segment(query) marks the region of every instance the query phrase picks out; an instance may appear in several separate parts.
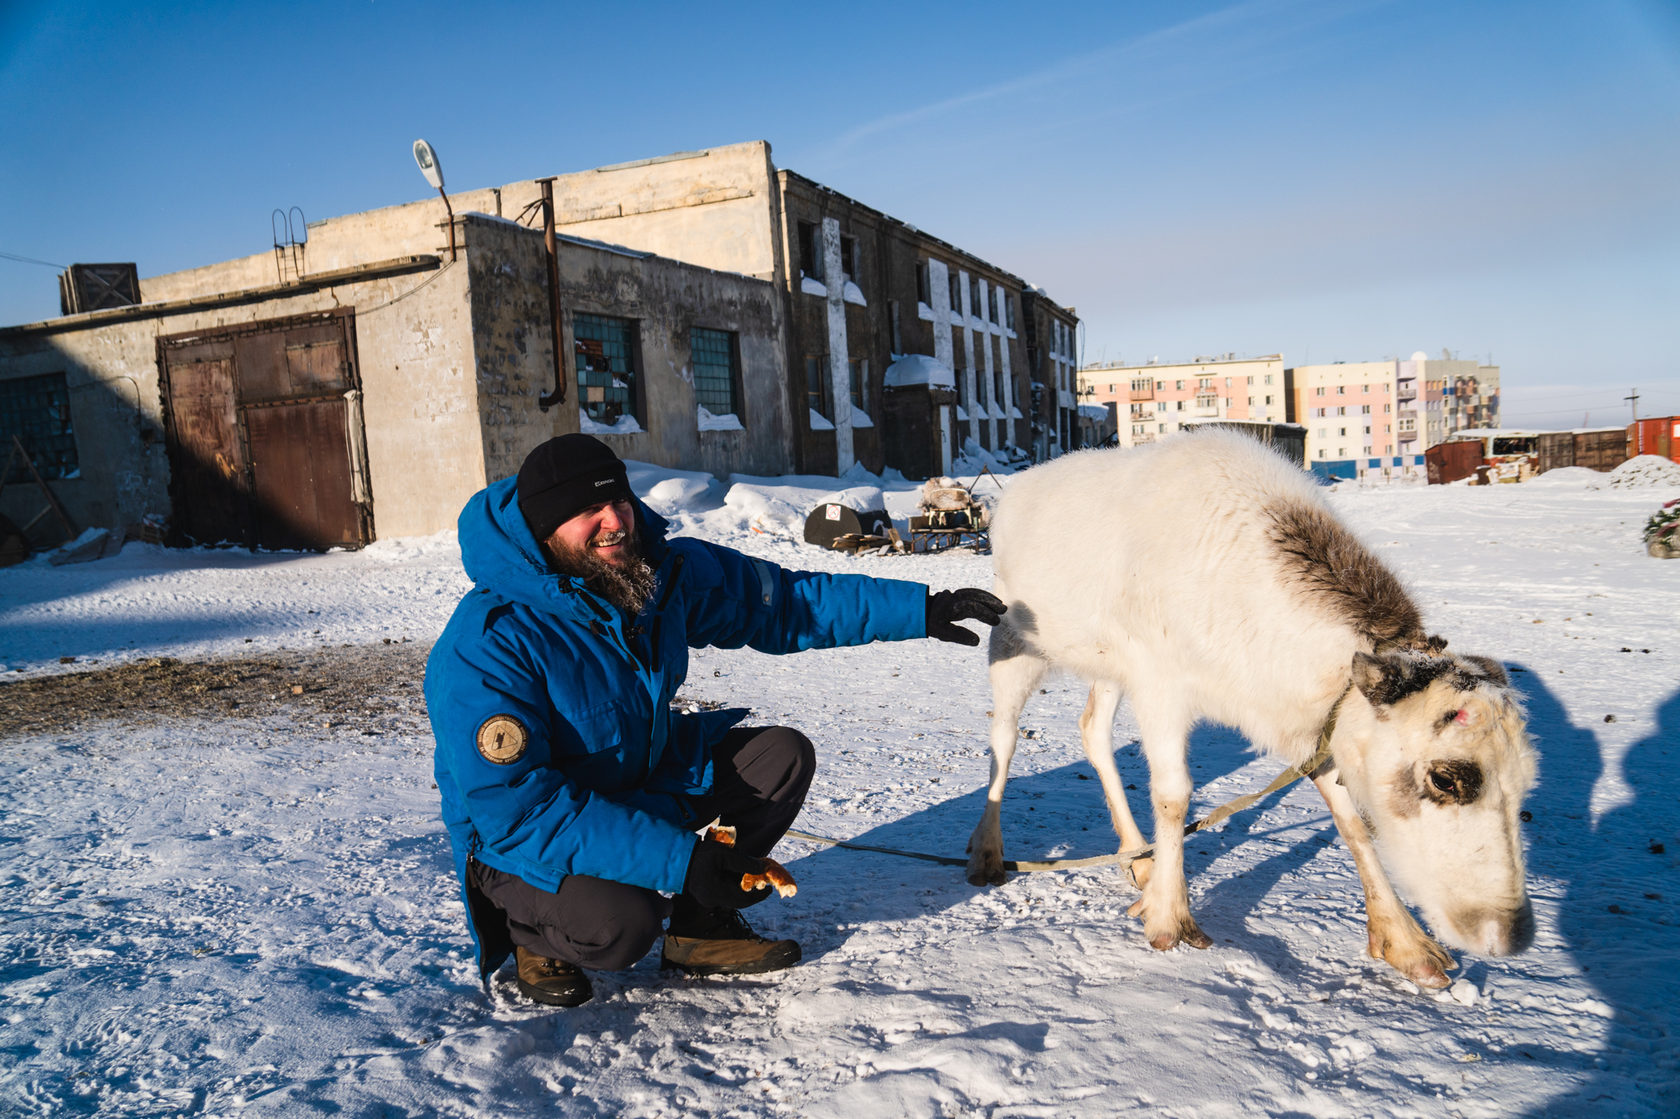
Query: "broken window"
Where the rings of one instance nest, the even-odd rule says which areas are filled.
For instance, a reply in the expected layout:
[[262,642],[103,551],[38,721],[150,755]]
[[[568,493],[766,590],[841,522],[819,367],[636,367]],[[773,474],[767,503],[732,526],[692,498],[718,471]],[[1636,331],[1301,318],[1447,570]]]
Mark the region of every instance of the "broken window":
[[805,357],[805,368],[808,405],[810,410],[826,418],[832,418],[832,411],[826,355],[820,354],[812,354]]
[[696,402],[714,416],[739,415],[739,364],[737,335],[733,332],[696,326],[691,328],[691,364]]
[[868,358],[849,359],[850,396],[853,407],[859,411],[866,411],[864,398],[868,373]]
[[799,265],[802,275],[821,281],[824,280],[822,241],[818,228],[814,223],[801,221],[797,225],[798,237]]
[[[63,371],[0,381],[0,455],[10,456],[14,436],[20,441],[31,457],[42,478],[54,480],[78,475],[78,460],[68,403],[66,376]],[[23,481],[29,478],[27,467],[15,463],[10,475],[4,481]]]
[[638,376],[634,367],[636,323],[632,320],[577,312],[574,318],[574,332],[580,400],[580,405],[590,420],[609,426],[616,424],[623,416],[630,416],[639,422],[642,418],[638,396]]

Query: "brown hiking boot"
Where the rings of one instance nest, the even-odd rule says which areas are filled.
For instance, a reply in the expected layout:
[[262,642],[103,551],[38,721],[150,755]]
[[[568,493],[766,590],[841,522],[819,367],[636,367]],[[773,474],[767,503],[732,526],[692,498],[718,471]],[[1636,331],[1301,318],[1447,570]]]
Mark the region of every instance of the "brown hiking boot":
[[526,997],[543,1004],[566,1007],[578,1006],[589,1001],[593,994],[591,983],[581,969],[564,961],[549,958],[516,946],[517,986]]
[[770,940],[756,934],[737,909],[707,910],[685,902],[687,898],[679,898],[663,941],[661,967],[681,970],[692,975],[739,975],[763,973],[788,968],[801,960],[802,954],[799,944],[791,939]]

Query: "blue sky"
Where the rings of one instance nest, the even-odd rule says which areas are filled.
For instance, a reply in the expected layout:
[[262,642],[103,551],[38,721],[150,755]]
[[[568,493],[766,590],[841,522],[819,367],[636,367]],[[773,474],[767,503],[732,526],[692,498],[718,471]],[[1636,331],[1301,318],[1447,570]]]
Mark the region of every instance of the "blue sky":
[[448,5],[367,0],[328,4],[118,4],[5,0],[0,11],[0,324],[57,314],[55,269],[28,262],[136,261],[145,276],[268,250],[272,209],[299,206],[311,220],[426,197],[408,148],[421,135],[437,147],[452,191],[751,139],[770,140],[777,162],[993,260],[1081,312],[1086,362],[1281,352],[1290,364],[1452,352],[1502,366],[1506,422],[1559,426],[1625,423],[1629,389],[1639,388],[1641,414],[1680,414],[1680,6],[1668,0],[1490,3],[1257,0],[1247,3],[1022,4]]

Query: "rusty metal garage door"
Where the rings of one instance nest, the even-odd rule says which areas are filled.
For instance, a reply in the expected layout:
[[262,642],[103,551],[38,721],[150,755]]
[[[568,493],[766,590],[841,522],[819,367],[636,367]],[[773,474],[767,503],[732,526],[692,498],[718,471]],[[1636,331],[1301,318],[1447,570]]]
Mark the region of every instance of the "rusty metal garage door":
[[234,330],[173,336],[159,341],[176,534],[186,543],[234,543],[269,549],[359,547],[372,539],[371,500],[366,488],[365,454],[352,313],[341,311],[257,323]]

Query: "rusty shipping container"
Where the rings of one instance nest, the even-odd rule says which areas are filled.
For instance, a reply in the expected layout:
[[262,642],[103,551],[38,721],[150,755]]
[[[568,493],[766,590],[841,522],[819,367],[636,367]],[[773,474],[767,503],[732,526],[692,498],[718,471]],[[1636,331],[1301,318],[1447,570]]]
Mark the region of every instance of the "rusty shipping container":
[[1641,455],[1655,455],[1675,461],[1680,461],[1680,416],[1639,420],[1627,427],[1627,453],[1629,458]]
[[1628,458],[1628,441],[1625,429],[1616,428],[1574,432],[1574,451],[1575,465],[1603,472],[1612,470]]
[[1538,437],[1539,473],[1563,467],[1577,466],[1603,472],[1611,470],[1627,458],[1628,433],[1622,427],[1562,432],[1545,432]]
[[1483,463],[1482,444],[1478,441],[1467,440],[1444,443],[1428,448],[1425,453],[1428,484],[1446,484],[1473,476]]

